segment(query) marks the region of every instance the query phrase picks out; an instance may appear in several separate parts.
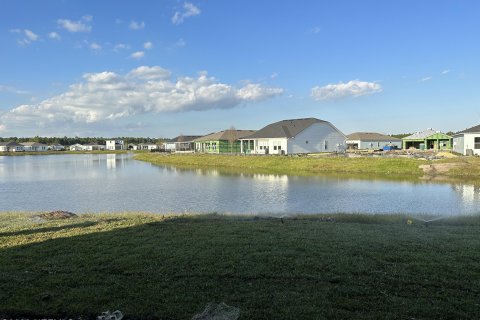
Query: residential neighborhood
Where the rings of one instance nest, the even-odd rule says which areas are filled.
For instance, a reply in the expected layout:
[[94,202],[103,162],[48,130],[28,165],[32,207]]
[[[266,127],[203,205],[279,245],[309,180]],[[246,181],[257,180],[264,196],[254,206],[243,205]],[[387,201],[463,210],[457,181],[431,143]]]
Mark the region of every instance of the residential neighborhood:
[[300,118],[283,120],[269,124],[258,130],[240,130],[232,128],[204,135],[180,135],[171,139],[164,139],[156,143],[150,142],[125,144],[125,140],[117,139],[105,140],[105,144],[98,142],[91,142],[83,144],[78,143],[68,146],[57,144],[48,145],[37,142],[22,142],[18,143],[14,141],[0,142],[0,152],[39,152],[67,150],[72,151],[83,151],[124,150],[179,153],[204,153],[227,154],[266,155],[282,155],[360,151],[378,150],[389,151],[397,150],[438,151],[448,150],[464,155],[480,155],[480,125],[475,126],[456,133],[452,136],[431,128],[416,132],[400,139],[391,135],[374,132],[357,132],[346,135],[330,122],[315,118]]

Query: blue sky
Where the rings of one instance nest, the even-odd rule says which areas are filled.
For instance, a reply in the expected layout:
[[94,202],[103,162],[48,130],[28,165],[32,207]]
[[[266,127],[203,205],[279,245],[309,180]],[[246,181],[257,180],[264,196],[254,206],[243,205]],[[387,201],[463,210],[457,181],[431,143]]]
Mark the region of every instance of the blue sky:
[[205,134],[234,126],[239,129],[258,129],[272,122],[290,118],[315,117],[330,121],[346,134],[357,131],[391,133],[412,132],[431,127],[444,131],[457,131],[480,123],[480,92],[478,88],[480,69],[480,3],[476,1],[249,1],[200,0],[196,1],[41,1],[3,0],[0,5],[0,136],[134,136],[171,137],[181,134]]

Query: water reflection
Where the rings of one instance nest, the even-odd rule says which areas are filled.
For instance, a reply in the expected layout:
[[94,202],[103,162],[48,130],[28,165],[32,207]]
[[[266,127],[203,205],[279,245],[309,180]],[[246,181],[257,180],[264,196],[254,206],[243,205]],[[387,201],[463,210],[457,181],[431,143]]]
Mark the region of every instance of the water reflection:
[[312,176],[307,177],[213,169],[191,169],[168,166],[157,166],[133,160],[130,154],[97,155],[72,155],[0,157],[0,202],[3,210],[50,210],[63,209],[76,212],[133,211],[168,212],[214,212],[286,214],[293,213],[320,213],[343,212],[432,214],[441,215],[473,214],[480,212],[480,186],[465,184],[454,185],[426,182],[415,182],[380,179],[360,179],[346,175]]

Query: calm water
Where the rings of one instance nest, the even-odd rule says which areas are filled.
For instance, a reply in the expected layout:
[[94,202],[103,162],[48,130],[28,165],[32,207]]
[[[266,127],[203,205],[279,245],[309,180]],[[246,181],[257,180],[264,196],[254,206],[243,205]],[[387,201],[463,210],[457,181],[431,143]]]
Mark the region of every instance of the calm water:
[[428,214],[439,215],[463,215],[480,213],[480,190],[478,186],[348,179],[320,177],[298,177],[282,175],[250,174],[224,174],[216,170],[182,170],[169,167],[160,167],[133,160],[131,155],[104,155],[67,155],[0,157],[0,211],[18,210],[27,211],[66,210],[76,212],[101,212],[124,211],[165,212],[213,212],[286,214],[295,213],[333,213],[340,212]]

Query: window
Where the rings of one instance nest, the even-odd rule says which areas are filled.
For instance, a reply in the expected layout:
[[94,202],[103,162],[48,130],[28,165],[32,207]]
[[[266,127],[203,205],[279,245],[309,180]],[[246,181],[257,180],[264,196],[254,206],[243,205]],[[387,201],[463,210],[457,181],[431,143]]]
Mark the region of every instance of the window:
[[275,144],[274,149],[275,150],[277,150],[277,146]]
[[324,149],[327,150],[328,148],[328,142],[326,139],[324,142]]
[[475,137],[474,140],[475,144],[474,145],[474,149],[480,149],[480,137]]
[[308,144],[308,140],[304,143]]

